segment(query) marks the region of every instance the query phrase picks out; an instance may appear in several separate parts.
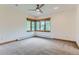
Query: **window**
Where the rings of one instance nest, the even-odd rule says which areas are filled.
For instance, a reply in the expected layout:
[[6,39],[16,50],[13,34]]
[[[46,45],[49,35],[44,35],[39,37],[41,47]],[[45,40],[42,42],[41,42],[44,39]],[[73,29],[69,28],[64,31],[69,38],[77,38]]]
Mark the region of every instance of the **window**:
[[32,31],[36,30],[35,29],[35,23],[36,22],[32,21],[32,26],[31,24],[32,28]]
[[36,23],[36,30],[40,30],[40,22],[38,20]]
[[50,21],[46,21],[46,30],[48,30],[49,32],[50,28]]
[[41,21],[41,30],[44,31],[45,25],[44,21]]
[[46,19],[48,20],[27,20],[27,31],[32,32],[30,31],[34,31],[45,32],[50,32],[50,19]]

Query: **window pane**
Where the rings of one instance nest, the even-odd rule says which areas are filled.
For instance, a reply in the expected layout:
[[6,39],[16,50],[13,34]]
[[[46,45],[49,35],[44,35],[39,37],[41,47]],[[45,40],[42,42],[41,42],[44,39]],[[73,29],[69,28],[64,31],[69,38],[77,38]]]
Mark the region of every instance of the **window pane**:
[[35,30],[35,23],[36,22],[32,21],[32,30]]
[[46,30],[49,30],[50,32],[50,21],[46,21]]
[[36,24],[36,30],[40,30],[39,25],[39,21],[37,21]]
[[44,23],[45,25],[44,21],[41,21],[41,30],[44,30]]
[[27,31],[31,30],[30,29],[30,25],[31,27],[30,22],[31,21],[27,21]]

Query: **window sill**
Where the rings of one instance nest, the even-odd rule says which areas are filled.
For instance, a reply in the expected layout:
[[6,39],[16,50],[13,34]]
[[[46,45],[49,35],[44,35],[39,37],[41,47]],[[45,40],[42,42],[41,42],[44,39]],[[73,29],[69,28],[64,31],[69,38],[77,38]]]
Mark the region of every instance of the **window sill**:
[[38,30],[34,31],[26,31],[29,32],[50,32],[52,31],[47,31]]

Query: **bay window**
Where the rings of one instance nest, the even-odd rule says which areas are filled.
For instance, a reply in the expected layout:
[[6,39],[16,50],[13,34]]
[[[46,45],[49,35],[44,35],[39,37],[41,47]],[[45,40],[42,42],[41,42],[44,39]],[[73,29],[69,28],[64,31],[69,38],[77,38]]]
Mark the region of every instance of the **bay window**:
[[34,20],[36,19],[28,19],[27,17],[27,31],[30,32],[34,31],[45,32],[50,32],[50,18],[40,19]]

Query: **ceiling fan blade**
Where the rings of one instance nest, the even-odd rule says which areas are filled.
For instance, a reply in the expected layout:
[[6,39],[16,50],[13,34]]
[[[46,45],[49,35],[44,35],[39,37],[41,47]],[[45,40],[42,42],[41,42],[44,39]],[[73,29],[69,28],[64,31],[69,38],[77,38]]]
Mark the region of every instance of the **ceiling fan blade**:
[[38,11],[42,13],[44,12],[40,9],[39,8],[40,11]]
[[41,4],[39,8],[43,7],[44,5],[45,4]]

